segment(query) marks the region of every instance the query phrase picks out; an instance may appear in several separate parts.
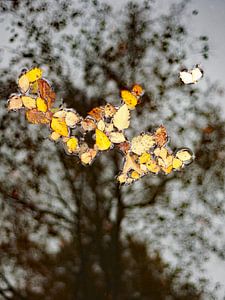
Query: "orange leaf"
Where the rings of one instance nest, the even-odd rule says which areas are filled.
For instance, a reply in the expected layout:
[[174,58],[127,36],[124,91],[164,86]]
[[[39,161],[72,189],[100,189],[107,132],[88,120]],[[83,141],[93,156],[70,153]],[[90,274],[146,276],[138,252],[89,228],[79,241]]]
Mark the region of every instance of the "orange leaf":
[[143,89],[140,85],[136,84],[135,84],[132,89],[132,94],[138,97],[142,96],[144,94],[144,90]]
[[97,107],[93,108],[89,113],[88,111],[88,115],[92,116],[96,121],[98,121],[102,119],[103,119],[104,115],[104,108],[102,107]]

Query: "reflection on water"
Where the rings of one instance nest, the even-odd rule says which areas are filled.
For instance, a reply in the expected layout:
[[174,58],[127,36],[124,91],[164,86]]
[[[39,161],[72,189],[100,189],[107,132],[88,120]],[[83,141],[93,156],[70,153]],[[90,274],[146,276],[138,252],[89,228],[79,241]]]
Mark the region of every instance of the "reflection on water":
[[[189,66],[184,65],[194,43],[202,52],[202,61],[208,57],[207,38],[199,38],[190,33],[185,23],[186,14],[193,13],[185,3],[179,3],[163,16],[151,1],[124,4],[119,12],[102,1],[28,1],[4,1],[0,3],[1,21],[6,28],[8,43],[3,44],[1,78],[1,170],[0,174],[1,216],[0,299],[168,299],[204,299],[215,293],[213,283],[209,288],[207,279],[192,280],[202,276],[202,271],[208,258],[214,255],[219,259],[224,259],[223,219],[224,211],[224,123],[219,110],[211,101],[217,94],[217,86],[204,78],[196,85],[182,85],[179,80],[179,71],[185,67],[192,68],[198,61]],[[133,186],[120,188],[113,180],[121,163],[121,157],[112,151],[100,156],[90,168],[79,165],[75,157],[67,156],[58,145],[52,145],[47,138],[48,134],[44,127],[28,125],[23,116],[6,112],[5,102],[10,93],[16,90],[15,78],[23,67],[30,67],[37,64],[42,66],[55,86],[58,97],[58,105],[63,100],[68,107],[72,107],[84,116],[92,107],[104,105],[106,101],[115,105],[121,88],[129,88],[135,83],[141,83],[146,90],[143,101],[134,114],[128,134],[131,138],[143,130],[150,130],[162,124],[168,128],[173,148],[186,146],[194,149],[196,161],[183,172],[166,176],[146,176]],[[163,257],[169,258],[170,266],[166,264]]]

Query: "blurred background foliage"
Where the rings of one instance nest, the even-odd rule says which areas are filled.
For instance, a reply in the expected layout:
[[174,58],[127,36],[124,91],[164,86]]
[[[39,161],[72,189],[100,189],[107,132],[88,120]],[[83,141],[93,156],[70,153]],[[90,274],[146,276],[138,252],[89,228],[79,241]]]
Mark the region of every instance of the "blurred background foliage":
[[[125,2],[119,11],[105,2],[94,0],[40,1],[22,0],[4,1],[0,3],[0,21],[7,31],[7,39],[4,50],[0,52],[1,65],[0,88],[1,147],[0,198],[1,211],[0,218],[0,299],[142,299],[200,299],[213,298],[215,287],[208,288],[208,279],[200,276],[206,261],[212,254],[224,259],[225,253],[223,233],[224,200],[225,128],[220,109],[213,104],[214,97],[218,96],[220,89],[206,77],[205,82],[192,86],[184,86],[179,81],[178,74],[195,43],[204,59],[208,58],[207,36],[195,37],[182,22],[188,9],[187,0],[173,5],[166,14],[156,12],[154,1]],[[17,91],[16,79],[22,68],[38,65],[43,68],[47,79],[52,82],[57,95],[57,101],[75,109],[84,117],[91,108],[108,102],[119,105],[119,89],[129,88],[135,83],[142,84],[146,92],[142,102],[132,114],[132,122],[128,134],[130,138],[144,130],[151,130],[163,123],[169,131],[171,149],[186,146],[192,148],[196,156],[195,162],[185,170],[166,176],[147,176],[129,187],[119,187],[115,179],[121,165],[122,157],[114,151],[100,155],[91,167],[81,166],[75,157],[66,155],[60,145],[49,142],[47,128],[28,124],[22,113],[7,113],[6,101],[10,94]]]

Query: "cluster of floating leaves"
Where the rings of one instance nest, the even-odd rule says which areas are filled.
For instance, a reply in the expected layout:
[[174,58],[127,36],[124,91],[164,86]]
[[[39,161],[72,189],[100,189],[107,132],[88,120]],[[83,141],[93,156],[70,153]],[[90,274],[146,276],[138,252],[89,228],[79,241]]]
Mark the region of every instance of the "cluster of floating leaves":
[[[131,91],[125,90],[121,90],[121,106],[115,106],[109,103],[104,106],[96,107],[89,112],[85,118],[79,115],[75,110],[66,108],[62,106],[58,107],[53,106],[56,99],[56,95],[48,81],[42,77],[42,70],[38,68],[23,71],[18,80],[18,85],[20,93],[11,95],[8,101],[8,110],[18,110],[24,108],[28,122],[34,124],[44,124],[48,125],[51,132],[49,138],[54,141],[61,141],[67,154],[76,155],[84,165],[91,165],[96,157],[98,153],[111,149],[114,147],[122,153],[124,158],[122,170],[116,179],[122,184],[129,184],[150,173],[156,174],[160,173],[169,174],[173,171],[180,170],[193,160],[193,155],[189,148],[182,148],[173,153],[167,146],[168,140],[168,135],[165,127],[161,125],[154,133],[144,132],[129,141],[125,134],[125,130],[129,128],[131,112],[135,108],[144,92],[143,88],[137,84],[132,87]],[[92,147],[86,141],[86,137],[91,134],[93,141]]]

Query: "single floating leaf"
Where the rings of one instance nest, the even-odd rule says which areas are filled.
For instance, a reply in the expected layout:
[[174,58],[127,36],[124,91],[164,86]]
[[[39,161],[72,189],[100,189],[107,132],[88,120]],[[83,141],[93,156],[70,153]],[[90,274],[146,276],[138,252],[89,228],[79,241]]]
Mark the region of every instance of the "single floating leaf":
[[179,159],[185,164],[189,164],[193,159],[193,155],[189,149],[185,148],[178,150],[176,153],[175,157]]
[[181,71],[180,73],[180,77],[181,81],[185,84],[194,84],[198,82],[201,78],[203,75],[203,71],[196,65],[197,66],[193,69],[188,71],[188,70]]

